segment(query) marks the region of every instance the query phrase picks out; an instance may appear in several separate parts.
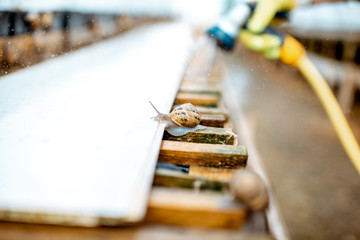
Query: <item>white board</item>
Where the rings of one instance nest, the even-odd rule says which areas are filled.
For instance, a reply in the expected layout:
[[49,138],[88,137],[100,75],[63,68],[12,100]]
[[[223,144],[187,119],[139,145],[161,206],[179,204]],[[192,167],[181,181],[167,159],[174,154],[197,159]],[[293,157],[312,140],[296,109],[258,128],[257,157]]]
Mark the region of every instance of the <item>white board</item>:
[[162,135],[163,127],[149,119],[156,114],[148,102],[150,99],[160,110],[165,112],[170,110],[191,50],[192,40],[189,28],[181,23],[165,23],[140,28],[120,36],[9,75],[0,79],[0,219],[9,220],[90,226],[104,225],[114,225],[139,221],[144,216]]

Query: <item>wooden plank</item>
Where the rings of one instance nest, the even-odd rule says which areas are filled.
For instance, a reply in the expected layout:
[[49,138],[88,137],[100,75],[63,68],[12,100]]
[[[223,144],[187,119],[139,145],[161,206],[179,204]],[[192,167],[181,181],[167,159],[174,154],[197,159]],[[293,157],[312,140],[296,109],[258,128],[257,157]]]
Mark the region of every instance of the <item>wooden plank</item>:
[[152,223],[168,224],[180,226],[202,227],[215,228],[237,229],[241,227],[246,220],[247,214],[247,210],[245,206],[239,202],[233,200],[232,196],[227,194],[212,192],[200,192],[188,190],[183,190],[167,188],[153,187],[148,204],[148,209],[145,221]]
[[202,143],[221,144],[232,145],[236,145],[237,137],[231,130],[232,129],[220,128],[211,127],[207,127],[204,129],[198,130],[194,132],[191,132],[183,136],[173,136],[166,132],[164,132],[163,140],[168,140],[186,142]]
[[209,79],[209,77],[205,75],[196,75],[189,73],[185,73],[183,77],[183,81],[186,82],[196,82],[202,84],[207,84]]
[[202,93],[220,94],[221,90],[221,86],[217,83],[202,82],[188,81],[182,81],[182,82],[179,89],[180,92]]
[[216,127],[224,127],[225,121],[226,123],[226,118],[221,114],[201,114],[201,122],[200,124],[205,126]]
[[[189,57],[192,40],[189,27],[180,23],[168,23],[147,26],[123,35],[38,65],[3,77],[0,82],[0,159],[0,220],[72,225],[90,227],[106,224],[111,225],[129,224],[143,220],[147,206],[147,201],[152,182],[164,128],[149,118],[155,113],[148,103],[149,98],[159,104],[159,109],[169,111],[176,95],[185,66]],[[138,117],[132,118],[123,117],[125,113]],[[173,49],[172,41],[177,41],[177,48]],[[165,65],[168,71],[159,75]],[[169,65],[167,58],[175,58]],[[146,77],[155,78],[150,83]],[[140,58],[144,52],[150,53]],[[160,85],[167,90],[165,95],[163,90]],[[142,41],[152,43],[143,45]],[[122,77],[127,82],[119,81]],[[142,115],[137,113],[142,108]]]
[[211,106],[216,107],[220,99],[218,95],[216,94],[205,94],[193,93],[189,93],[179,92],[176,97],[175,102],[175,104],[191,103],[194,105]]
[[185,86],[180,86],[179,91],[179,92],[196,93],[200,93],[204,94],[205,93],[216,94],[220,94],[220,92],[218,88],[216,87],[206,87],[199,85],[187,85]]
[[36,59],[34,59],[35,54],[34,47],[34,40],[32,36],[31,35],[27,35],[23,34],[25,35],[19,35],[8,38],[8,43],[6,49],[6,60],[8,64],[13,65],[30,65],[36,61]]
[[[198,110],[201,115],[206,114],[213,114],[215,115],[220,114],[224,116],[226,122],[228,119],[228,115],[229,117],[227,110],[222,108],[217,107],[213,107],[203,106],[195,105],[196,109]],[[173,108],[175,108],[180,105],[174,105]]]
[[228,111],[222,108],[211,107],[201,106],[195,106],[201,115],[202,114],[220,114],[224,116],[226,122],[227,120],[228,122],[229,116]]
[[6,59],[6,48],[8,44],[9,39],[7,37],[1,36],[0,37],[0,61],[1,67],[0,69],[3,68],[3,63]]
[[229,187],[229,181],[209,180],[205,178],[196,176],[191,176],[187,174],[171,170],[163,169],[157,169],[155,173],[153,184],[154,186],[171,187],[187,188],[194,189],[208,190],[219,191],[226,191]]
[[244,231],[241,229],[232,230],[226,229],[201,229],[185,228],[173,226],[168,226],[153,224],[144,224],[139,226],[116,228],[108,228],[104,227],[100,228],[79,228],[55,226],[28,224],[14,223],[0,222],[0,235],[2,240],[64,240],[68,239],[75,240],[97,240],[101,239],[112,240],[193,240],[217,240],[221,239],[232,240],[274,240],[265,232],[260,233],[251,231]]
[[194,166],[190,166],[188,175],[196,177],[201,177],[209,180],[226,181],[230,181],[233,176],[235,169],[229,169],[210,167]]
[[198,166],[216,167],[223,168],[238,168],[246,166],[248,156],[246,148],[244,146],[222,145],[215,144],[213,145],[206,144],[181,142],[171,141],[162,141],[158,162],[166,162],[176,164],[176,165],[193,166],[193,165]]

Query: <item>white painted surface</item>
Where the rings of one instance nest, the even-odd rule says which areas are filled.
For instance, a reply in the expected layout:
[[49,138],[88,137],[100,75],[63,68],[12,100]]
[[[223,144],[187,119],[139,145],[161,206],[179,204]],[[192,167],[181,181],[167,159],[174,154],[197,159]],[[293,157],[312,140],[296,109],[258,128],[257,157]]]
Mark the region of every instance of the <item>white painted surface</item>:
[[295,36],[309,38],[328,40],[357,42],[360,35],[360,3],[355,1],[350,1],[348,2],[333,2],[300,6],[293,9],[290,13],[290,19],[281,26]]
[[194,1],[190,0],[75,0],[77,1],[69,0],[0,0],[0,10],[10,10],[15,8],[19,8],[26,11],[57,11],[68,10],[73,11],[98,13],[102,12],[109,13],[125,13],[139,15],[143,14],[150,15],[164,15],[177,16],[181,18],[197,24],[210,21],[215,21],[223,11],[227,4],[226,0],[198,0]]
[[360,2],[349,2],[338,2],[326,3],[311,5],[307,5],[298,7],[291,11],[290,18],[290,22],[291,26],[297,27],[306,30],[338,31],[360,32]]
[[85,225],[97,225],[97,217],[122,219],[126,222],[139,220],[143,215],[160,144],[162,128],[149,119],[156,114],[148,102],[150,99],[161,111],[168,112],[172,104],[188,58],[192,41],[188,27],[179,23],[168,23],[140,28],[121,36],[35,66],[9,75],[0,79],[0,210],[66,214],[79,216],[90,219]]

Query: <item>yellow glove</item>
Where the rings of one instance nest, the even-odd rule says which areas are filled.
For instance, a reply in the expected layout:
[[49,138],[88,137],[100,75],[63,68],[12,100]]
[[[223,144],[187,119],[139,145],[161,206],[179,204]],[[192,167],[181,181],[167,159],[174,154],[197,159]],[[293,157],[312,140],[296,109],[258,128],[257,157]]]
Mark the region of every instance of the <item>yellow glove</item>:
[[288,11],[292,9],[295,5],[295,0],[258,0],[257,3],[254,14],[253,15],[249,20],[249,21],[247,25],[248,30],[254,33],[259,33],[263,32],[273,19],[276,13],[277,12],[283,10]]
[[279,59],[283,40],[280,36],[274,34],[268,33],[258,34],[254,34],[247,30],[242,30],[239,37],[243,44],[250,49],[254,51],[263,53],[266,58],[274,60]]
[[305,54],[305,50],[303,46],[299,42],[289,35],[283,35],[275,31],[268,28],[263,34],[254,34],[247,30],[242,30],[239,37],[243,44],[251,50],[263,53],[266,58],[274,60],[280,59],[284,63],[289,65],[296,66],[298,62]]

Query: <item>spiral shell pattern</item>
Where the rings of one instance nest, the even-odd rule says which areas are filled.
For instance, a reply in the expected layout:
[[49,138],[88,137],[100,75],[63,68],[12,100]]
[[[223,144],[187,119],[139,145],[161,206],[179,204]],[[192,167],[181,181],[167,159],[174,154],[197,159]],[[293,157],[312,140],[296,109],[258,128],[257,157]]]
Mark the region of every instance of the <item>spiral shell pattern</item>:
[[201,115],[191,103],[185,103],[175,108],[170,114],[170,116],[173,122],[180,126],[193,128],[200,124],[201,119]]

